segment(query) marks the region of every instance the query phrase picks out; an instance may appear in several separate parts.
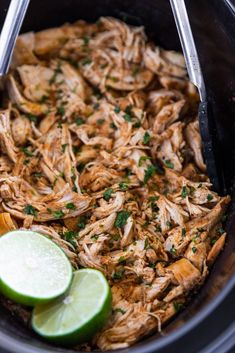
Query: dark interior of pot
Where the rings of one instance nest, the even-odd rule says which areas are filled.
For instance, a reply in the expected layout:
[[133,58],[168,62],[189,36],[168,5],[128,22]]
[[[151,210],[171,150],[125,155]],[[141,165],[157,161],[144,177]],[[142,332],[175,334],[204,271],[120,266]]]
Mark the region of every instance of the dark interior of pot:
[[[235,153],[234,138],[235,110],[234,106],[235,94],[235,66],[234,62],[235,52],[235,38],[234,13],[225,0],[210,1],[196,0],[187,0],[186,4],[188,9],[204,77],[209,101],[211,102],[218,134],[217,145],[221,167],[227,191],[232,194],[235,166]],[[168,352],[198,352],[205,343],[220,333],[223,328],[217,326],[212,330],[208,330],[208,325],[213,325],[213,315],[206,321],[211,311],[217,307],[220,301],[224,300],[230,290],[235,283],[235,276],[234,272],[235,264],[235,199],[233,198],[228,217],[227,226],[228,237],[225,249],[216,262],[206,283],[187,308],[164,329],[164,337],[156,333],[133,347],[125,350],[125,352],[163,352],[169,346]],[[95,21],[101,16],[112,16],[120,18],[130,24],[145,26],[148,36],[154,40],[156,44],[168,49],[180,50],[180,44],[168,0],[54,0],[32,0],[26,17],[22,31],[38,30],[59,25],[79,19],[90,21]],[[30,330],[4,309],[0,307],[0,350],[15,352],[71,352],[73,351],[54,347],[42,341]],[[2,23],[9,1],[2,0],[0,6],[0,23]],[[227,313],[226,320],[233,320],[233,307],[231,307],[231,314]],[[216,314],[217,318],[221,314],[220,320],[223,324],[223,314],[217,309]],[[191,331],[191,336],[187,335]]]

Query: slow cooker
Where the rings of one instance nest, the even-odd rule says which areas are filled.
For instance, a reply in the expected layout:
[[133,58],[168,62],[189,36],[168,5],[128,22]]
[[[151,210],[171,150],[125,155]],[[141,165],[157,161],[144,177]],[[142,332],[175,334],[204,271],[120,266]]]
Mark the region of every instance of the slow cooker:
[[[225,248],[213,267],[207,281],[201,289],[192,299],[189,306],[166,326],[161,334],[156,333],[127,349],[119,351],[123,353],[212,353],[235,352],[235,200],[233,188],[235,177],[235,51],[235,0],[187,0],[186,4],[205,82],[208,100],[211,104],[216,131],[216,139],[217,156],[219,160],[223,182],[221,193],[229,193],[233,196],[228,215],[226,228],[228,235]],[[159,45],[167,49],[181,50],[180,44],[169,2],[167,0],[41,0],[31,0],[29,8],[21,32],[35,31],[82,19],[89,21],[95,21],[101,16],[111,16],[119,18],[130,24],[144,26],[149,37]],[[0,351],[5,353],[71,353],[76,351],[50,345],[42,340],[4,308],[0,306]],[[0,22],[2,25],[9,4],[8,0],[0,0]]]

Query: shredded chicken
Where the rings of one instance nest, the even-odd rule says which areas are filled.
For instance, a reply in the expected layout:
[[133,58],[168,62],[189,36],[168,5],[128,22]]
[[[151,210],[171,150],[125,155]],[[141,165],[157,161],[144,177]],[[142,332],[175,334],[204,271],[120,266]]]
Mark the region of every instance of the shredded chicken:
[[[159,48],[148,41],[142,27],[131,27],[115,18],[102,18],[95,24],[88,24],[82,21],[35,33],[31,32],[19,37],[15,50],[11,71],[6,80],[2,110],[0,114],[0,193],[1,207],[0,221],[3,231],[19,228],[30,229],[49,237],[64,250],[74,267],[89,267],[98,269],[105,274],[113,292],[113,312],[106,325],[89,344],[91,349],[109,350],[128,347],[145,336],[158,330],[188,301],[189,296],[201,286],[210,267],[224,245],[226,236],[221,222],[230,198],[220,196],[211,189],[202,152],[202,145],[197,117],[198,97],[196,90],[188,81],[184,60],[181,54]],[[12,305],[7,302],[9,307],[28,321],[30,314]]]

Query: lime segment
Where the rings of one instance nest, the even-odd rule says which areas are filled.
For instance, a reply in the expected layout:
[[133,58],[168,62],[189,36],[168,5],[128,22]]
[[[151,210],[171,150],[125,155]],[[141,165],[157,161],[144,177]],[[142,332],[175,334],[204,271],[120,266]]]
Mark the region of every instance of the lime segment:
[[47,339],[61,344],[68,345],[76,344],[90,340],[94,333],[102,327],[106,321],[111,311],[111,292],[108,284],[103,274],[97,270],[89,269],[83,269],[75,272],[73,277],[72,284],[70,288],[64,297],[42,305],[37,305],[34,309],[32,317],[32,325],[35,331],[42,336]]
[[32,306],[38,303],[46,302],[63,294],[68,288],[71,282],[72,276],[72,268],[68,259],[62,250],[53,242],[44,236],[35,232],[22,230],[16,230],[8,233],[0,237],[0,288],[1,292],[11,299],[19,303]]

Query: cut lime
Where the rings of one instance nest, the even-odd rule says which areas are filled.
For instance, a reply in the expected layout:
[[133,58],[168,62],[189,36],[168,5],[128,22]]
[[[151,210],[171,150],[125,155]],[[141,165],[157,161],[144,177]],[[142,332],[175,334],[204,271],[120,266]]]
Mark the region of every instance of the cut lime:
[[111,311],[111,292],[108,284],[103,274],[97,270],[91,269],[82,269],[75,272],[73,277],[72,284],[65,296],[47,304],[39,305],[34,308],[32,319],[32,325],[34,330],[39,334],[48,340],[65,345],[76,345],[76,344],[89,341],[94,334],[104,325]]
[[8,233],[0,237],[0,289],[3,294],[9,298],[19,303],[31,306],[37,303],[43,303],[62,295],[68,288],[71,282],[72,276],[72,268],[68,259],[62,250],[53,242],[44,236],[32,231],[20,230],[16,230]]

